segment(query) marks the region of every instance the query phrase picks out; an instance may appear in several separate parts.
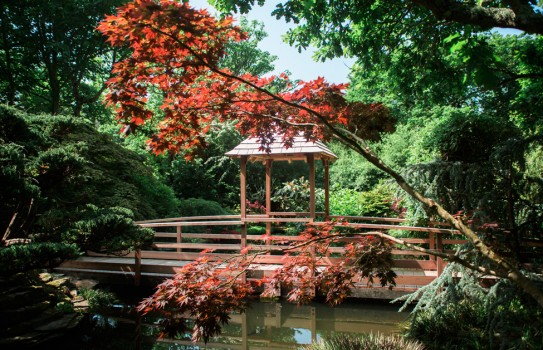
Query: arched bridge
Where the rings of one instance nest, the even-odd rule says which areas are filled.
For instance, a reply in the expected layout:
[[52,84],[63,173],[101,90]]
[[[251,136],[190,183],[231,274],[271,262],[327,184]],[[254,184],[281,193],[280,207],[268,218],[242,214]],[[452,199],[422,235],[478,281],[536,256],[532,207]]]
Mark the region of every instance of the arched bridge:
[[[199,258],[203,251],[213,251],[208,255],[213,259],[225,259],[239,254],[248,245],[254,250],[265,250],[271,253],[257,256],[252,276],[259,277],[269,275],[285,261],[282,252],[287,245],[301,238],[283,233],[280,229],[282,225],[296,223],[302,225],[311,221],[306,213],[281,213],[262,215],[247,215],[243,218],[239,215],[207,216],[170,218],[137,222],[140,226],[151,228],[155,231],[155,239],[151,249],[132,252],[119,256],[106,255],[89,252],[77,260],[65,262],[56,271],[74,275],[88,276],[111,283],[155,284],[173,275],[186,264]],[[377,287],[368,288],[366,281],[362,280],[355,284],[354,296],[390,299],[415,290],[429,283],[441,274],[445,265],[444,261],[429,254],[396,245],[392,252],[394,259],[394,270],[397,274],[396,287],[392,289]],[[467,242],[458,232],[438,223],[433,223],[431,227],[418,227],[405,225],[405,219],[393,218],[363,217],[331,217],[331,219],[342,219],[348,222],[346,226],[362,230],[385,233],[396,232],[410,232],[409,236],[418,238],[402,238],[404,242],[436,251],[451,251],[458,245]],[[340,260],[345,248],[340,246],[330,248],[330,255],[325,258],[319,258],[318,264],[332,264]],[[270,224],[275,225],[276,229],[270,230]]]

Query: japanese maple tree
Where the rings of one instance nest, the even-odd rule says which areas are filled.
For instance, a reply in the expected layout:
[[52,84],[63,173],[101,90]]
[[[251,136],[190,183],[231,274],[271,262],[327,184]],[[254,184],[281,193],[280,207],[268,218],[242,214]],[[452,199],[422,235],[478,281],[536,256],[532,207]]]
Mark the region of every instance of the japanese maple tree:
[[[287,76],[262,78],[249,75],[235,76],[227,69],[218,68],[219,59],[225,54],[225,45],[232,40],[238,41],[246,39],[246,34],[233,24],[232,18],[216,19],[210,16],[206,10],[195,10],[186,3],[167,1],[137,0],[120,8],[116,14],[108,17],[97,27],[113,46],[128,46],[132,51],[132,55],[114,66],[112,79],[108,81],[109,92],[106,97],[107,102],[116,108],[118,120],[132,130],[153,118],[153,113],[146,105],[151,88],[157,89],[162,93],[163,103],[160,107],[164,115],[156,134],[149,142],[150,147],[157,153],[165,152],[194,151],[205,145],[204,136],[213,120],[238,120],[237,126],[242,134],[248,134],[260,137],[264,147],[277,134],[282,134],[287,147],[300,132],[310,140],[327,139],[332,135],[331,126],[340,125],[349,128],[365,139],[377,139],[380,132],[393,130],[394,121],[387,109],[381,104],[348,103],[344,96],[345,84],[328,84],[322,77],[310,82],[289,82]],[[286,80],[286,91],[273,94],[265,88],[277,80]]]
[[[322,78],[309,82],[290,82],[286,76],[261,78],[249,75],[236,76],[227,69],[219,68],[218,62],[225,53],[226,42],[245,40],[246,35],[234,25],[232,18],[215,19],[204,10],[195,10],[187,4],[169,0],[136,0],[118,9],[117,13],[106,18],[98,27],[112,45],[127,47],[132,51],[131,56],[115,64],[108,85],[107,102],[116,109],[118,121],[131,130],[151,120],[154,113],[145,105],[152,90],[162,93],[161,118],[156,134],[149,140],[149,147],[156,153],[185,151],[188,155],[205,146],[204,136],[209,129],[212,121],[236,120],[240,133],[259,137],[263,150],[280,133],[287,148],[296,136],[302,134],[309,140],[326,140],[334,136],[390,176],[412,197],[448,222],[467,237],[482,256],[492,262],[492,267],[474,265],[453,253],[424,252],[437,255],[483,273],[509,279],[531,295],[543,306],[543,293],[536,284],[523,274],[517,266],[480,239],[475,232],[433,200],[424,196],[405,181],[403,177],[385,164],[367,146],[365,141],[378,139],[380,133],[393,130],[394,121],[386,107],[381,104],[368,104],[347,101],[344,96],[345,84],[329,84]],[[299,275],[293,263],[271,281],[276,284],[279,278],[295,279],[308,287],[330,286],[326,293],[331,301],[342,299],[352,277],[361,272],[349,266],[333,267],[333,275],[319,274],[313,266]],[[189,286],[187,281],[168,282],[172,288],[160,288],[153,297],[142,304],[142,310],[164,309],[172,302],[192,310],[203,300],[212,301],[205,289],[199,288],[209,281],[204,278],[196,285]],[[238,309],[237,298],[248,294],[249,287],[237,288],[237,277],[223,281],[219,278],[213,279],[215,287],[227,288],[232,301],[229,308]],[[362,249],[381,245],[382,241],[364,239],[347,251],[360,255]],[[365,277],[378,277],[388,285],[394,277],[371,268]],[[197,312],[205,318],[199,324],[209,328],[223,321],[221,317],[210,321],[208,312]],[[322,244],[333,237],[321,229],[319,237],[308,240],[309,243]],[[282,79],[286,90],[274,93],[267,87]],[[187,300],[184,294],[177,294],[180,289],[200,292]],[[302,288],[291,299],[305,300],[306,292]],[[298,254],[296,266],[305,264],[305,254]],[[373,254],[386,250],[384,245],[373,250]],[[204,332],[195,330],[194,336],[209,336]],[[245,265],[232,265],[231,271],[237,271]],[[190,265],[184,273],[190,273],[195,265]],[[217,276],[213,273],[206,273],[209,278]]]

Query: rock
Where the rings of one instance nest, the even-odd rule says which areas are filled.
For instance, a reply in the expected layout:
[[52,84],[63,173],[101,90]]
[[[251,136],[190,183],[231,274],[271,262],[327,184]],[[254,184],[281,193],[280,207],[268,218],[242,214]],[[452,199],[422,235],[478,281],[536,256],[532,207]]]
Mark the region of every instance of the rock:
[[69,284],[70,283],[70,279],[67,277],[65,277],[61,278],[55,279],[49,282],[46,284],[56,288],[60,288],[61,286],[65,286]]
[[42,288],[35,287],[37,288],[30,288],[20,289],[4,295],[0,299],[0,310],[14,309],[22,307],[36,302],[36,301],[44,298],[45,294]]
[[51,273],[45,272],[39,274],[39,278],[44,282],[46,283],[52,281],[53,279],[53,275]]
[[79,301],[73,303],[74,308],[76,311],[79,310],[88,309],[89,305],[89,304],[88,300],[85,300],[83,299]]
[[82,316],[77,314],[69,313],[71,314],[66,314],[61,318],[35,328],[36,331],[43,331],[48,332],[68,330],[74,328],[79,322],[82,318]]
[[80,290],[83,289],[87,289],[89,290],[94,288],[99,282],[95,280],[89,279],[72,279],[72,284],[76,286],[76,288]]

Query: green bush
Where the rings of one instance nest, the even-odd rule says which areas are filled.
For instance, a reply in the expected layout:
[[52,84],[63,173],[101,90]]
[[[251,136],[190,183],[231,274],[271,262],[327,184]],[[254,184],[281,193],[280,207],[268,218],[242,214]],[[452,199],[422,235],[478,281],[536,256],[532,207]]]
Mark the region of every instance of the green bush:
[[0,248],[0,275],[5,276],[38,268],[52,268],[57,266],[66,260],[75,259],[81,255],[76,244],[50,243],[31,243],[22,245],[15,245]]
[[62,241],[76,244],[83,250],[90,250],[98,252],[104,252],[113,253],[142,248],[150,245],[154,238],[154,234],[153,230],[135,225],[132,212],[128,209],[119,207],[103,208],[99,208],[93,205],[88,205],[78,212],[78,220],[70,224],[61,234]]
[[136,220],[177,215],[177,201],[172,190],[155,177],[151,168],[144,165],[145,157],[128,150],[113,141],[110,136],[99,133],[88,122],[69,116],[31,115],[0,104],[0,184],[0,226],[2,233],[10,226],[10,238],[25,238],[37,233],[45,234],[79,220],[78,212],[89,203],[100,208],[122,207],[131,210]]
[[423,350],[424,348],[421,344],[415,341],[412,341],[398,335],[387,335],[370,333],[361,335],[339,334],[327,338],[323,338],[320,342],[302,347],[303,350]]
[[180,201],[179,206],[179,211],[181,214],[181,216],[200,216],[225,215],[229,215],[232,213],[230,211],[224,208],[217,202],[203,199],[199,198],[188,198]]
[[282,187],[276,190],[272,196],[271,201],[278,206],[278,210],[284,212],[305,212],[309,211],[310,193],[310,183],[303,176],[299,178],[288,182],[284,182]]
[[109,307],[118,302],[118,300],[114,293],[110,292],[106,290],[98,289],[81,289],[79,292],[84,299],[88,301],[89,311],[94,312],[99,312],[99,311]]
[[351,189],[339,188],[333,188],[330,194],[330,212],[332,215],[351,216],[364,216],[387,217],[398,217],[401,213],[400,202],[394,198],[394,194],[391,188],[384,185],[380,185],[372,190],[364,192],[359,192]]
[[418,301],[413,311],[407,333],[408,338],[419,340],[429,349],[540,349],[543,342],[543,312],[534,299],[523,293],[507,279],[497,279],[490,288],[482,287],[481,282],[481,275],[457,264],[450,263],[438,278],[409,296],[400,298],[410,304],[415,296]]

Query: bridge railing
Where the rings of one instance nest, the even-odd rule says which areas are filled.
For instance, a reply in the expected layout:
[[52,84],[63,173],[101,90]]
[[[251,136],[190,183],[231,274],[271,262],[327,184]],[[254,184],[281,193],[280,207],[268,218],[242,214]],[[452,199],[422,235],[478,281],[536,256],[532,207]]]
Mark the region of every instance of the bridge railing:
[[[155,229],[155,242],[152,250],[144,250],[134,256],[138,259],[154,259],[192,261],[200,257],[203,251],[211,259],[223,260],[239,254],[245,247],[250,246],[251,252],[264,251],[268,253],[256,257],[254,263],[280,265],[285,261],[282,251],[292,243],[301,240],[298,236],[268,233],[252,233],[255,225],[272,223],[280,225],[291,223],[304,224],[313,221],[304,213],[271,213],[267,215],[249,215],[242,219],[240,215],[185,217],[171,218],[137,222],[140,226]],[[341,217],[332,215],[332,218],[345,220],[349,223],[344,226],[366,231],[387,233],[391,231],[400,232],[408,232],[418,237],[401,239],[408,243],[418,245],[430,250],[445,251],[466,242],[456,231],[443,227],[420,227],[403,225],[405,219],[356,216]],[[397,245],[392,251],[396,269],[403,270],[402,274],[398,274],[397,285],[425,285],[442,273],[445,264],[443,260],[426,253],[416,251]],[[338,262],[345,251],[344,246],[330,247],[330,255],[318,259],[318,264],[332,264]],[[348,242],[357,239],[345,237],[341,242]]]

